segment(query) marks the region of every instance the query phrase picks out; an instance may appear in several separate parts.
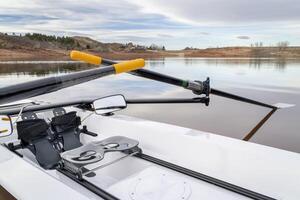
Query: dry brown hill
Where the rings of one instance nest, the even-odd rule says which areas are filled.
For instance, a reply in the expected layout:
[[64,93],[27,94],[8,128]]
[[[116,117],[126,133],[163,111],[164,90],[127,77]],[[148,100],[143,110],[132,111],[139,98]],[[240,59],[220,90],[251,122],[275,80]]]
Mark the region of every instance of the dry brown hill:
[[166,51],[150,50],[147,46],[136,45],[132,43],[123,44],[119,43],[103,43],[92,39],[88,37],[77,36],[71,37],[62,37],[45,35],[36,33],[23,35],[9,35],[0,33],[0,60],[62,60],[69,59],[68,55],[70,50],[79,50],[101,55],[113,59],[129,59],[141,57],[147,58],[152,57],[159,57],[172,56],[173,54],[165,52]]
[[94,40],[88,37],[77,36],[71,37],[62,37],[45,35],[36,33],[23,35],[9,35],[0,33],[0,61],[3,60],[69,60],[69,54],[70,50],[78,50],[85,51],[111,59],[122,59],[145,58],[170,57],[171,56],[198,57],[269,57],[292,58],[300,58],[300,47],[228,47],[218,48],[196,49],[188,49],[177,51],[166,51],[162,49],[154,49],[156,45],[149,47],[138,45],[131,43],[124,44],[118,43],[105,43]]
[[185,50],[184,53],[186,57],[255,57],[253,58],[262,57],[268,58],[270,57],[274,57],[295,58],[300,58],[300,47],[226,47],[222,48],[211,48],[203,49],[189,50]]

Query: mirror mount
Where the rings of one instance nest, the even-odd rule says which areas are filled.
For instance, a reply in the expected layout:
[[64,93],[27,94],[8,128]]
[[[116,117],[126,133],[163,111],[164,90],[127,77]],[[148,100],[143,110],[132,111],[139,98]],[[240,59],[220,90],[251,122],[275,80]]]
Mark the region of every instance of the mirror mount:
[[110,112],[108,113],[102,114],[102,116],[112,116],[116,113]]

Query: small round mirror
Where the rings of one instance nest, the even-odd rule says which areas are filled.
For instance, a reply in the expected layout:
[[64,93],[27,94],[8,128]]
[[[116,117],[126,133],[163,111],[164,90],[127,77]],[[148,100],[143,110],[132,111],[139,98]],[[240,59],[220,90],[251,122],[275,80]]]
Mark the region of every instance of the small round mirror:
[[123,95],[112,95],[114,96],[110,96],[98,99],[93,102],[93,106],[96,114],[97,114],[101,115],[110,113],[126,108],[127,104],[126,105],[126,101]]

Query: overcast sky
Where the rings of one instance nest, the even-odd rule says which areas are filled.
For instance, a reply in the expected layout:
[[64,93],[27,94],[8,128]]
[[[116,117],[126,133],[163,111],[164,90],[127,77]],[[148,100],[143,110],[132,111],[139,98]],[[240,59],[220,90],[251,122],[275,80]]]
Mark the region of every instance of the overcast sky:
[[262,41],[265,45],[275,44],[280,41],[289,41],[291,45],[300,45],[300,0],[175,0],[47,0],[0,0],[0,32],[14,32],[18,33],[35,32],[70,36],[77,35],[88,36],[103,42],[131,42],[148,45],[154,43],[165,46],[169,49],[179,49],[189,46],[202,48],[207,47],[242,45],[248,45],[252,43]]

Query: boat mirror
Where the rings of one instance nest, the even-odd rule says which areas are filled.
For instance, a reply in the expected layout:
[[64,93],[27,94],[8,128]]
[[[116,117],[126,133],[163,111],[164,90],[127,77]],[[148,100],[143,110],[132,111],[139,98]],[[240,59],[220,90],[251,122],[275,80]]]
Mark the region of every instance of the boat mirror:
[[0,137],[3,137],[11,135],[13,131],[11,119],[9,116],[5,115],[0,115]]
[[109,114],[119,110],[121,110],[127,107],[126,101],[123,95],[112,95],[114,96],[110,96],[98,99],[93,102],[93,106],[96,114],[102,115],[107,114]]

